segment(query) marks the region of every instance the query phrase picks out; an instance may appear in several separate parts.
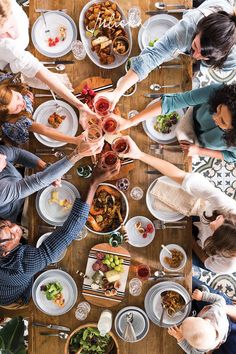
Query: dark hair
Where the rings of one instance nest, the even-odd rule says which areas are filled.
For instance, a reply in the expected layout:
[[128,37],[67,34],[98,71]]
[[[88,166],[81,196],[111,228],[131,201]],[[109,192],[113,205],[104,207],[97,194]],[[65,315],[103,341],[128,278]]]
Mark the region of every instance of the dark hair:
[[209,59],[205,63],[212,66],[215,68],[221,68],[225,61],[231,49],[236,42],[236,16],[233,14],[229,14],[224,11],[219,11],[210,15],[201,19],[197,25],[197,29],[193,38],[198,34],[200,34],[201,55]]
[[216,113],[217,109],[218,106],[222,104],[227,106],[232,116],[232,123],[233,128],[229,130],[224,131],[224,133],[223,137],[228,147],[232,146],[236,146],[236,84],[232,84],[230,85],[224,85],[222,86],[214,92],[214,94],[210,97],[208,102],[210,106],[210,110],[211,114],[212,114]]
[[206,240],[204,244],[204,251],[210,256],[218,255],[224,257],[229,258],[233,257],[236,253],[236,227],[235,223],[231,220],[225,219],[223,224],[218,228],[214,231],[213,235]]

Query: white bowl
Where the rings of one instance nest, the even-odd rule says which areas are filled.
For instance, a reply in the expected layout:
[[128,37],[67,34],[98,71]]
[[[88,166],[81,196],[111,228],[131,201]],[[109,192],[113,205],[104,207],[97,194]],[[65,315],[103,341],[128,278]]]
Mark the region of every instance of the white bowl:
[[[137,88],[137,83],[136,82],[135,84],[131,86],[135,86],[134,90],[131,92],[133,93],[127,94],[123,93],[123,95],[121,96],[127,97],[131,96],[136,92]],[[124,78],[122,76],[117,82],[117,87],[118,85],[121,80],[122,79]]]
[[179,251],[184,255],[182,256],[184,256],[182,261],[179,267],[175,268],[170,267],[164,260],[164,257],[170,257],[170,256],[166,250],[164,249],[161,250],[160,255],[160,262],[161,264],[166,270],[174,272],[181,270],[185,265],[187,260],[187,256],[185,250],[180,246],[176,244],[169,244],[165,246],[168,248],[166,249],[171,250],[175,249]]

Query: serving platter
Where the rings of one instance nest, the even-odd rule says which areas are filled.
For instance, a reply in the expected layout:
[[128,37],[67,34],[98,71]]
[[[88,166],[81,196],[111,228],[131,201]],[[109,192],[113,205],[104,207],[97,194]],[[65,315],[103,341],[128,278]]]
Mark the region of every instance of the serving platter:
[[[85,273],[86,277],[84,279],[82,289],[82,294],[86,300],[93,304],[97,306],[106,307],[110,307],[118,305],[123,300],[125,296],[126,286],[129,270],[131,260],[131,256],[129,252],[124,248],[120,246],[116,247],[115,248],[106,243],[101,243],[103,244],[98,244],[91,248],[89,254]],[[95,272],[92,267],[96,260],[96,252],[101,252],[106,254],[115,255],[124,260],[123,266],[124,270],[120,275],[120,286],[115,296],[106,297],[104,290],[100,289],[94,291],[91,286],[93,282],[92,277]]]

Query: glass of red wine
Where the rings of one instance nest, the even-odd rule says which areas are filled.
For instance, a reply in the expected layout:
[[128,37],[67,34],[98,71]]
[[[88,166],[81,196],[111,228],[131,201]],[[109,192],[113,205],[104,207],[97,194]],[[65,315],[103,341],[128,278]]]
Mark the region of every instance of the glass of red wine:
[[108,151],[102,155],[102,166],[105,168],[107,168],[116,167],[119,163],[120,165],[120,161],[118,155],[113,151]]
[[108,134],[114,134],[116,132],[118,125],[118,123],[116,119],[112,117],[109,116],[109,117],[104,118],[103,121],[102,127],[104,132]]
[[119,137],[115,139],[114,139],[111,146],[113,151],[117,153],[117,154],[122,153],[127,153],[129,149],[129,145],[127,139],[123,137]]
[[110,113],[111,109],[111,103],[106,97],[100,96],[100,97],[95,96],[94,103],[94,107],[95,111],[99,116],[104,117],[108,115]]
[[141,265],[137,266],[136,273],[137,277],[142,280],[147,280],[149,278],[151,274],[150,267],[144,264],[139,264]]

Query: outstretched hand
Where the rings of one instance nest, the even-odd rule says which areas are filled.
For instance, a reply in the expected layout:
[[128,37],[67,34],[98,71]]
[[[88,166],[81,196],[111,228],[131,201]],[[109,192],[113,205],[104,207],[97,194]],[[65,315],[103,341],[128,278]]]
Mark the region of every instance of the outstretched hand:
[[104,169],[103,165],[102,167],[101,159],[100,158],[94,170],[93,171],[93,176],[92,178],[94,182],[98,183],[98,184],[111,179],[119,173],[120,169],[120,164],[118,164],[114,167]]
[[183,337],[181,328],[176,326],[174,326],[169,328],[168,329],[168,334],[169,334],[175,338],[176,338],[178,342],[183,340]]

